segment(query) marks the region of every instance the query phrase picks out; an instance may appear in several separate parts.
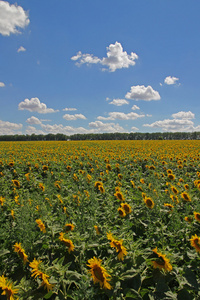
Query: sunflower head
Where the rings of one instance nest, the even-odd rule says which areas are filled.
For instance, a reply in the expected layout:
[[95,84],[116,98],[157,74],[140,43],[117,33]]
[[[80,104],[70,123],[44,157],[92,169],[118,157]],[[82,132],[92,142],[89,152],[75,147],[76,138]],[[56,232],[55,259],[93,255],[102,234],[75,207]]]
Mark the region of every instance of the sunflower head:
[[121,207],[119,207],[118,210],[119,216],[122,218],[126,216],[126,211]]
[[131,206],[127,203],[121,203],[121,207],[122,207],[126,214],[130,214],[131,212]]
[[102,260],[95,257],[92,258],[88,260],[88,265],[86,266],[90,267],[90,269],[89,271],[93,280],[94,283],[99,283],[101,288],[108,289],[112,289],[111,285],[107,282],[111,280],[107,278],[110,277],[111,277],[107,272],[105,268],[101,265]]
[[196,212],[194,212],[194,217],[199,223],[200,221],[200,213]]
[[200,253],[200,236],[199,238],[196,234],[190,239],[191,245],[191,246],[195,248],[196,251]]
[[149,197],[146,197],[144,200],[145,203],[148,208],[152,209],[154,206],[155,205],[153,200]]
[[161,254],[163,253],[158,252],[157,247],[151,251],[153,251],[153,259],[152,264],[155,269],[157,268],[161,270],[170,271],[172,270],[172,264],[171,266],[169,259],[165,256],[167,255]]

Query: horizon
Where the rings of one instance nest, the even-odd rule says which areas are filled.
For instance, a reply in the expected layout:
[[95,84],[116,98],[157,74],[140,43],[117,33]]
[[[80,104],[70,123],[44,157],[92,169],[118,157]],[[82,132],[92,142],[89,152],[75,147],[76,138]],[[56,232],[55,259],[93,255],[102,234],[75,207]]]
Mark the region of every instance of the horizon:
[[200,65],[199,53],[200,39],[198,32],[200,25],[199,15],[200,3],[196,1],[173,1],[160,1],[152,0],[147,3],[143,0],[87,1],[74,0],[73,2],[52,0],[40,2],[36,0],[0,1],[0,42],[1,48],[0,65],[0,99],[1,103],[0,122],[0,135],[63,134],[68,136],[76,134],[135,133],[196,132],[200,131],[200,113],[198,103],[200,88],[198,81]]

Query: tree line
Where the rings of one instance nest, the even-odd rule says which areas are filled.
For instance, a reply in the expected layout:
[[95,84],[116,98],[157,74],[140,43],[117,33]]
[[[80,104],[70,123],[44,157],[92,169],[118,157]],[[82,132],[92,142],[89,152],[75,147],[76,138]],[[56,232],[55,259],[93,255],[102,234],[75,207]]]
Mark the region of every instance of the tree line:
[[118,132],[114,133],[96,133],[80,134],[76,134],[68,136],[64,134],[59,133],[55,134],[50,133],[45,135],[41,134],[37,135],[36,134],[26,135],[0,135],[0,141],[66,141],[73,140],[71,141],[82,140],[195,140],[200,139],[200,132],[167,132],[159,133],[161,132],[147,133],[134,132],[128,133],[121,133]]

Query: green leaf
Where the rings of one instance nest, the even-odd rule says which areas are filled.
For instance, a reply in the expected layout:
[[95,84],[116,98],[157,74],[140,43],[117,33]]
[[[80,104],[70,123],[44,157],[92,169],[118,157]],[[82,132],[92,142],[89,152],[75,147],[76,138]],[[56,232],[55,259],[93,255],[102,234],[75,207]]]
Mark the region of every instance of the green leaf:
[[140,300],[141,299],[142,300],[142,298],[139,294],[138,292],[133,289],[130,289],[126,294],[126,300],[131,299],[135,299]]
[[0,257],[6,255],[6,254],[10,253],[10,251],[6,249],[3,249],[0,254]]
[[44,299],[51,299],[49,298],[53,295],[53,291],[49,291],[44,297]]
[[190,295],[188,291],[186,289],[182,289],[178,294],[177,299],[180,300],[193,300],[194,299],[192,295]]

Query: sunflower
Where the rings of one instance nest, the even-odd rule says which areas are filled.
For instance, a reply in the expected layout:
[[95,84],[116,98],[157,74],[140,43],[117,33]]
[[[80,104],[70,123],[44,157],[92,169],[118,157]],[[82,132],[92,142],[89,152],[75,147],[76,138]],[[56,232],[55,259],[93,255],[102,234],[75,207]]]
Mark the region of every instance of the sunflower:
[[126,248],[122,245],[123,241],[124,240],[116,240],[114,239],[110,244],[114,245],[110,247],[115,247],[116,250],[118,254],[117,257],[118,259],[123,261],[124,260],[124,256],[128,254],[127,253]]
[[42,171],[47,171],[48,170],[48,166],[47,165],[43,165],[42,169],[44,170]]
[[193,221],[193,217],[189,216],[188,218],[187,216],[183,219],[186,221],[190,223]]
[[67,165],[69,166],[66,167],[67,171],[71,171],[71,166]]
[[130,182],[131,182],[133,188],[135,188],[135,184],[134,181],[131,180]]
[[118,200],[122,201],[126,200],[125,199],[121,191],[117,191],[114,195]]
[[96,229],[96,234],[99,235],[100,233],[100,231],[97,225],[94,225],[95,231]]
[[173,205],[168,203],[164,203],[164,206],[168,208],[169,210],[170,213],[173,209],[175,207]]
[[89,264],[86,266],[90,267],[89,273],[90,272],[91,274],[92,280],[93,278],[94,283],[99,283],[101,288],[108,289],[112,289],[111,285],[107,282],[111,280],[107,278],[110,277],[111,277],[107,272],[105,268],[101,266],[101,264],[102,260],[95,257],[94,257],[88,260],[88,262]]
[[26,264],[28,260],[28,256],[26,255],[25,250],[21,247],[21,243],[15,243],[14,247],[13,245],[14,249],[14,252],[18,252],[16,253],[21,257],[19,258],[23,259],[23,263]]
[[46,228],[44,224],[41,219],[36,219],[36,221],[35,221],[38,225],[38,227],[40,228],[40,232],[41,230],[44,234],[46,232]]
[[98,189],[100,185],[101,187],[103,185],[101,181],[96,181],[98,182],[94,182],[96,183],[94,184],[96,189]]
[[105,193],[105,189],[104,189],[103,185],[99,185],[98,188],[98,189],[101,193]]
[[45,290],[46,288],[48,292],[53,289],[53,286],[55,285],[50,284],[47,278],[49,278],[49,276],[41,271],[40,269],[39,271],[39,267],[42,261],[40,260],[36,260],[34,257],[33,263],[32,261],[29,265],[33,270],[30,271],[33,273],[31,276],[36,278],[37,277],[41,278],[42,279],[42,283],[41,286],[44,286]]
[[199,237],[195,234],[190,240],[192,248],[193,246],[197,252],[200,252],[200,237]]
[[170,174],[169,172],[168,177],[170,180],[174,180],[175,179],[175,175],[171,173]]
[[20,187],[20,182],[17,180],[12,180],[13,185],[18,188]]
[[66,225],[65,223],[65,229],[66,233],[67,233],[74,230],[75,227],[76,226],[71,223],[67,223]]
[[107,233],[107,239],[111,241],[110,244],[110,246],[115,248],[118,254],[117,257],[119,260],[123,260],[124,259],[124,255],[128,255],[127,254],[126,248],[122,245],[123,241],[124,240],[116,240],[113,236],[111,232]]
[[144,184],[145,182],[143,178],[141,180],[140,178],[140,183]]
[[41,285],[44,286],[45,289],[47,289],[47,293],[48,292],[53,289],[54,285],[50,284],[47,278],[50,277],[44,273],[42,273],[42,280],[43,280]]
[[179,192],[176,188],[177,187],[171,186],[171,191],[172,189],[173,193],[177,195]]
[[0,203],[2,207],[4,203],[5,202],[5,198],[1,196],[0,197]]
[[124,216],[125,218],[126,214],[125,210],[121,207],[119,207],[118,210],[119,216],[123,218]]
[[184,187],[186,190],[189,190],[189,185],[187,184],[185,184]]
[[147,198],[144,198],[144,201],[147,207],[151,209],[153,208],[155,204],[154,205],[154,201],[149,197],[145,197]]
[[109,164],[107,164],[106,167],[107,170],[111,171],[112,169],[111,165]]
[[156,257],[156,260],[153,260],[152,262],[154,269],[159,268],[160,270],[163,269],[166,271],[171,271],[172,269],[172,265],[170,263],[168,258],[164,254],[160,253],[157,251],[157,247],[151,251],[155,252],[154,253]]
[[181,196],[185,201],[190,202],[191,202],[191,199],[187,192],[183,192],[182,194],[181,192]]
[[194,216],[197,221],[200,222],[200,213],[196,212],[194,212]]
[[45,187],[44,187],[43,183],[39,183],[39,188],[44,192],[45,191]]
[[121,203],[121,207],[122,207],[126,214],[130,214],[131,212],[131,206],[127,203]]
[[31,262],[30,262],[29,266],[34,270],[31,270],[32,273],[31,276],[36,278],[37,276],[41,277],[42,272],[39,270],[39,266],[42,262],[41,260],[37,260],[34,258],[35,259]]
[[67,246],[69,254],[71,251],[74,251],[74,246],[73,242],[69,239],[67,239],[64,237],[64,233],[62,232],[61,231],[59,239],[66,245],[64,246]]
[[12,281],[8,280],[3,274],[1,277],[0,275],[0,288],[3,290],[2,295],[5,295],[7,298],[7,300],[15,300],[16,298],[15,299],[15,294],[17,294],[18,290],[14,285]]

